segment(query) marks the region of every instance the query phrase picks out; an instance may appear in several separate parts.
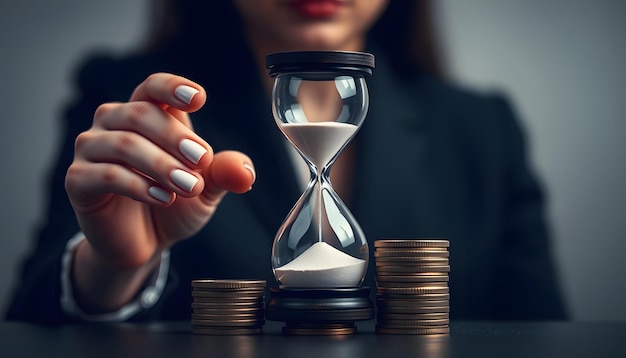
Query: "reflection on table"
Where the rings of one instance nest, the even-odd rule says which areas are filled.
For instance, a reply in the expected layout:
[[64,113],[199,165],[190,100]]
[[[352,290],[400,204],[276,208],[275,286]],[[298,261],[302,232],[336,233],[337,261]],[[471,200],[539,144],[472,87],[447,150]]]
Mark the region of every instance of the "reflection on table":
[[212,336],[191,334],[190,322],[139,324],[81,324],[61,326],[43,326],[6,322],[0,324],[0,357],[155,357],[288,357],[297,358],[314,357],[319,358],[342,357],[508,357],[626,357],[624,342],[626,335],[626,323],[523,322],[451,322],[451,335],[418,336],[374,334],[374,321],[360,322],[357,334],[345,336],[285,336],[281,334],[281,324],[271,321],[266,324],[263,334],[248,336]]

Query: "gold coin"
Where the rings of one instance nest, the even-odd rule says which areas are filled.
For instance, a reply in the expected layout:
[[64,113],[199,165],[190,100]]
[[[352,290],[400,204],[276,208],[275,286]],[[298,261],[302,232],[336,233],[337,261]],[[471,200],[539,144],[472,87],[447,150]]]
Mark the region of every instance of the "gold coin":
[[[417,299],[413,300],[392,300],[378,299],[376,302],[378,306],[385,307],[404,307],[408,308],[413,307],[425,308],[430,307],[449,307],[449,299],[433,300]],[[396,301],[402,302],[400,304],[396,304]]]
[[[380,306],[393,307],[434,307],[449,306],[449,297],[445,297],[435,298],[433,297],[429,298],[425,298],[421,296],[417,297],[412,297],[406,298],[404,295],[400,298],[389,298],[378,296],[376,300],[376,304]],[[443,295],[437,295],[442,297]]]
[[264,315],[259,313],[253,314],[232,314],[228,315],[222,314],[214,314],[198,313],[194,312],[191,316],[191,320],[204,320],[217,321],[224,322],[222,321],[245,320],[255,320],[264,319]]
[[393,265],[379,265],[377,262],[376,267],[376,273],[414,273],[437,272],[450,272],[450,265],[399,265],[396,263]]
[[211,335],[254,335],[262,333],[262,328],[226,328],[228,327],[213,328],[201,326],[192,326],[192,333],[196,334]]
[[420,283],[435,282],[433,283],[448,282],[449,280],[449,275],[446,273],[429,273],[427,274],[417,274],[395,275],[379,274],[375,277],[377,282],[399,282],[416,283]]
[[205,297],[193,296],[193,302],[198,303],[209,303],[225,305],[248,304],[250,305],[255,304],[262,304],[264,300],[263,297]]
[[401,265],[424,265],[428,266],[433,265],[449,265],[449,259],[444,257],[394,257],[388,256],[390,257],[380,257],[376,258],[376,263],[379,265],[393,265],[397,263]]
[[248,314],[262,314],[264,311],[262,307],[237,308],[224,307],[222,308],[193,308],[193,313],[196,314],[221,315],[227,315]]
[[264,289],[266,285],[266,280],[243,280],[221,279],[198,279],[196,280],[192,280],[191,285],[193,288],[216,289]]
[[376,325],[375,330],[376,333],[381,334],[420,335],[426,335],[449,334],[450,332],[450,327],[438,327],[416,328],[391,328],[383,326]]
[[234,302],[257,301],[261,301],[266,297],[263,295],[216,295],[215,292],[197,292],[193,291],[191,295],[193,299],[194,298],[211,299],[217,301],[217,302],[222,301],[227,302],[231,301]]
[[192,291],[201,292],[229,292],[233,293],[240,292],[254,292],[258,293],[261,292],[265,292],[265,288],[253,288],[255,287],[247,288],[240,288],[236,289],[230,288],[218,288],[198,287],[192,287]]
[[391,249],[377,248],[374,252],[374,258],[385,257],[449,257],[449,252],[445,249],[438,249],[440,248],[430,249]]
[[394,266],[407,267],[425,267],[425,272],[430,272],[429,268],[435,266],[449,266],[450,264],[447,258],[438,258],[433,260],[424,258],[417,260],[410,258],[407,260],[395,260],[392,258],[383,258],[375,261],[375,266],[378,267]]
[[264,296],[264,291],[248,291],[250,290],[244,291],[206,291],[192,290],[191,295],[195,297],[211,297],[234,298],[259,298]]
[[417,308],[426,308],[445,307],[449,307],[449,299],[428,300],[424,299],[383,299],[377,298],[376,303],[377,307],[386,309],[391,308],[395,308],[402,309],[414,307]]
[[379,325],[391,328],[407,328],[424,327],[441,326],[445,326],[449,325],[449,318],[439,319],[420,319],[416,320],[400,319],[382,319],[380,316],[377,321]]
[[223,301],[219,301],[199,302],[195,301],[190,304],[193,309],[212,309],[216,310],[231,309],[263,309],[264,305],[262,300],[254,300],[252,301],[249,300],[241,302]]
[[450,246],[449,240],[435,239],[379,239],[374,242],[375,248],[381,247],[388,248],[392,247],[397,248],[416,248],[433,247],[446,248]]
[[376,281],[376,287],[384,289],[393,288],[419,288],[442,287],[447,287],[447,282],[418,282],[420,283],[412,282],[396,282]]
[[446,300],[441,300],[439,301],[430,301],[434,303],[432,304],[428,301],[400,302],[396,302],[376,301],[376,307],[379,312],[396,313],[443,313],[450,312],[450,301]]
[[442,294],[449,293],[449,288],[446,286],[440,286],[436,287],[378,287],[377,291],[382,297],[386,297],[390,295],[412,295],[435,294]]
[[382,318],[383,322],[385,320],[430,320],[445,319],[449,319],[449,312],[437,313],[383,313],[381,311],[377,317]]
[[415,306],[405,307],[396,307],[392,306],[390,307],[378,307],[378,314],[396,314],[394,313],[403,314],[422,314],[449,313],[450,311],[450,306],[432,307],[419,307]]
[[261,326],[266,322],[262,319],[234,319],[226,321],[219,321],[203,319],[191,319],[191,324],[195,326],[200,326],[207,327],[205,326],[214,327],[259,327]]
[[191,292],[202,292],[215,293],[218,295],[222,294],[227,296],[230,294],[234,295],[241,294],[255,294],[260,295],[265,293],[264,289],[249,288],[243,289],[213,289],[196,287],[192,288]]
[[442,293],[438,294],[430,293],[426,293],[424,294],[413,295],[395,294],[396,295],[388,294],[384,295],[378,294],[376,296],[378,301],[382,301],[386,303],[401,303],[412,304],[417,303],[422,301],[433,300],[450,300],[450,293]]

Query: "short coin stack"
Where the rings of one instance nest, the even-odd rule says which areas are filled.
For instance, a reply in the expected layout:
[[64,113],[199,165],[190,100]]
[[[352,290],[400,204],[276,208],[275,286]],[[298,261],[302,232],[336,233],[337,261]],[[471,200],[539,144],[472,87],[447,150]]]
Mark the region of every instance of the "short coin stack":
[[377,297],[376,301],[377,309],[377,317],[376,332],[382,334],[449,334],[449,300],[450,296],[448,284],[450,267],[449,262],[449,240],[420,240],[382,239],[375,241],[375,250]]
[[201,279],[191,281],[192,291],[192,314],[191,319],[192,333],[212,335],[240,335],[261,334],[264,323],[264,301],[266,280],[225,280]]

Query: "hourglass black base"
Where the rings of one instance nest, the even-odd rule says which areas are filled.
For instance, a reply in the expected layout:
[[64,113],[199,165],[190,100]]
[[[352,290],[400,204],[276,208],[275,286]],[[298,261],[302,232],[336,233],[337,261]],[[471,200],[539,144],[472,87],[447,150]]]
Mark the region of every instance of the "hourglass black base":
[[287,335],[346,335],[356,333],[355,321],[372,319],[374,315],[374,308],[369,296],[370,291],[369,287],[326,289],[311,289],[277,288],[272,287],[270,291],[270,299],[266,306],[265,313],[268,320],[285,322],[282,332]]

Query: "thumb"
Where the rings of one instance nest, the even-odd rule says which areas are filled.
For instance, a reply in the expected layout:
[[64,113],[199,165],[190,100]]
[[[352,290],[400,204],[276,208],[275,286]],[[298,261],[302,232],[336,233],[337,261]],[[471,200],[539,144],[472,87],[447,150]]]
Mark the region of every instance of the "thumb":
[[205,179],[206,183],[203,195],[209,204],[216,204],[228,192],[240,194],[250,191],[256,178],[255,170],[251,160],[247,155],[237,151],[223,151],[215,154],[212,162],[206,171]]

